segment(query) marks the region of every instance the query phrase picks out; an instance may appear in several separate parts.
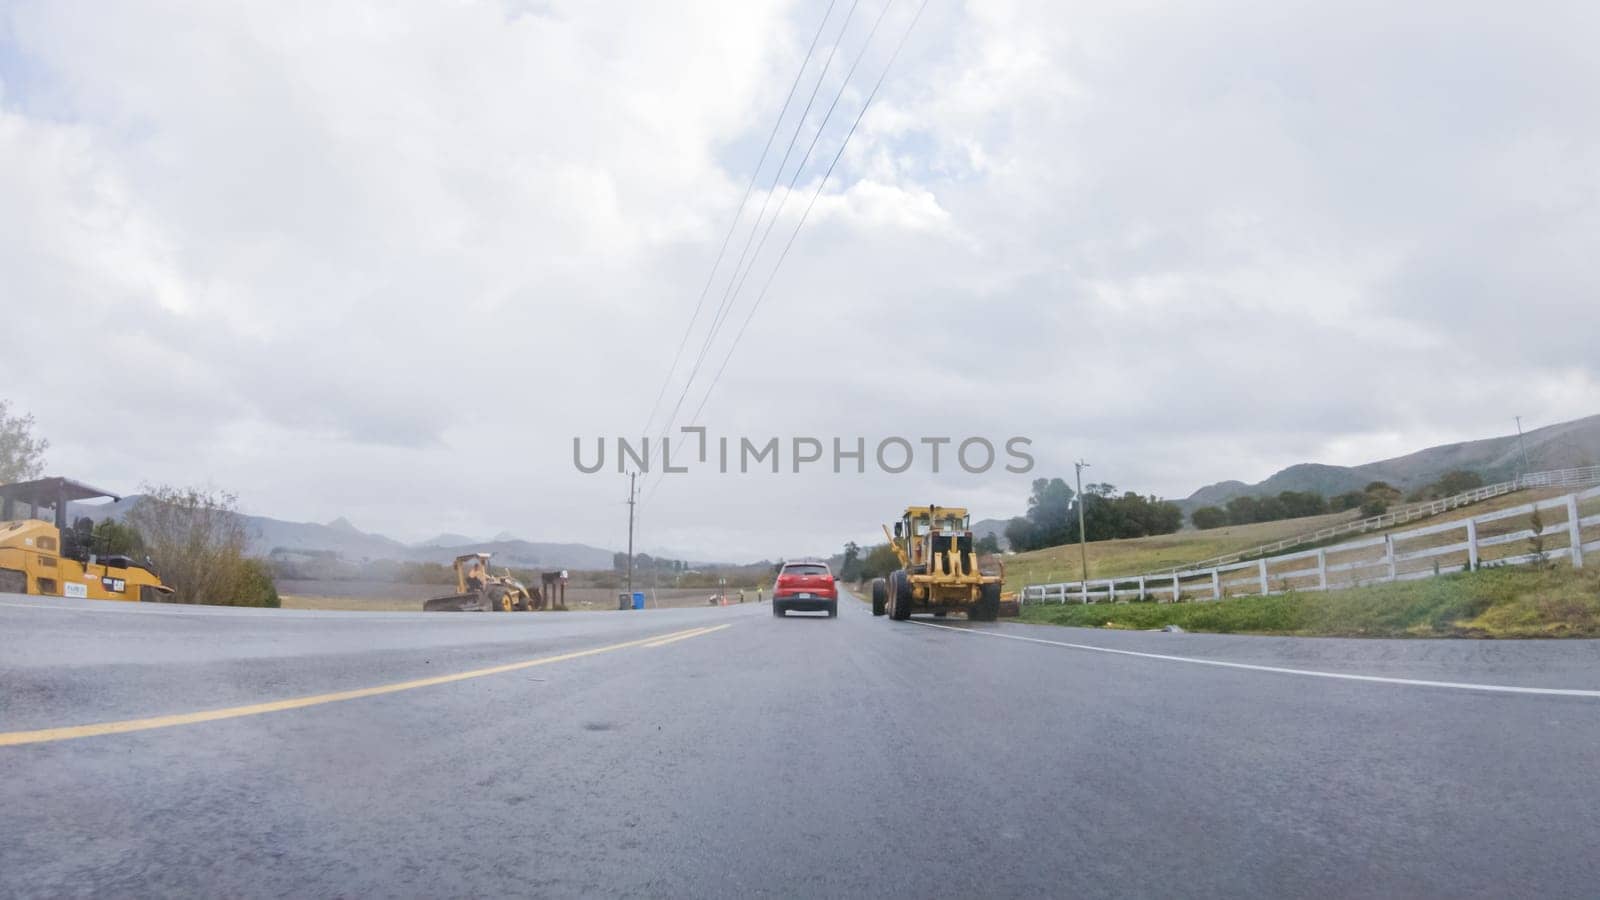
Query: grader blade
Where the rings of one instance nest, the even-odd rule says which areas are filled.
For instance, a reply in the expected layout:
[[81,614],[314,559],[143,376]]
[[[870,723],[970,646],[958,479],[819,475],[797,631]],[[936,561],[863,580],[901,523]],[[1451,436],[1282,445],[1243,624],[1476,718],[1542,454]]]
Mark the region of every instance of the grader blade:
[[430,599],[424,602],[424,611],[474,612],[483,610],[481,593],[468,593]]

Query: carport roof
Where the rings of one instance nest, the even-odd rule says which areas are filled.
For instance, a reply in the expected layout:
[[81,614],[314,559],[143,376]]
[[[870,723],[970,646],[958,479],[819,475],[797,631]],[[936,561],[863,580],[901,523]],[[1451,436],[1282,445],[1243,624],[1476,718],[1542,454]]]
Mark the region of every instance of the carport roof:
[[105,497],[120,501],[119,496],[67,478],[52,477],[37,480],[0,485],[0,501],[9,500],[25,503],[35,506],[53,506],[62,501],[70,502]]

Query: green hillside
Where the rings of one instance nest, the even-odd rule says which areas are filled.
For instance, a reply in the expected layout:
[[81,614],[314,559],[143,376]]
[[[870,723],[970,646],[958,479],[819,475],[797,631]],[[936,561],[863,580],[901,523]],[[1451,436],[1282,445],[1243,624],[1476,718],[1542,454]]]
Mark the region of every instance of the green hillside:
[[1275,495],[1283,491],[1312,491],[1329,496],[1360,488],[1373,481],[1385,481],[1405,491],[1425,486],[1448,472],[1463,469],[1478,473],[1488,482],[1511,480],[1521,468],[1522,446],[1526,447],[1528,471],[1539,471],[1600,464],[1600,414],[1528,431],[1520,444],[1516,433],[1491,438],[1432,447],[1406,455],[1352,467],[1305,463],[1289,466],[1254,486],[1238,481],[1227,481],[1203,487],[1179,503],[1187,512],[1200,506],[1219,505],[1234,497]]

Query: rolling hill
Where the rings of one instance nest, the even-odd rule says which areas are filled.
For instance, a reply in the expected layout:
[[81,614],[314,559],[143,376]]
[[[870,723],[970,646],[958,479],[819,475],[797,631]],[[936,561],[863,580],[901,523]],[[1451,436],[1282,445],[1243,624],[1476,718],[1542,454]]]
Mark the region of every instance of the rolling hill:
[[488,552],[494,554],[494,564],[543,569],[564,568],[578,570],[611,570],[613,562],[613,552],[578,543],[560,543],[532,542],[514,538],[509,540],[497,540],[485,542],[471,542],[451,547],[432,546],[411,548],[408,560],[447,563],[459,555],[474,552]]
[[[1201,506],[1222,504],[1235,497],[1249,495],[1274,495],[1282,491],[1311,491],[1331,495],[1358,489],[1373,481],[1383,480],[1405,491],[1425,486],[1451,470],[1464,469],[1479,473],[1487,482],[1511,480],[1521,467],[1521,448],[1516,434],[1432,447],[1406,455],[1352,467],[1305,463],[1290,466],[1253,485],[1238,481],[1225,481],[1203,487],[1178,503],[1187,511]],[[1600,414],[1525,432],[1524,437],[1529,472],[1600,464]]]
[[[1521,448],[1516,434],[1432,447],[1397,457],[1350,467],[1307,462],[1292,465],[1253,485],[1233,479],[1201,487],[1188,497],[1176,501],[1186,514],[1201,506],[1222,505],[1234,497],[1275,495],[1283,491],[1310,491],[1329,496],[1360,489],[1374,481],[1385,481],[1406,492],[1430,484],[1449,471],[1464,469],[1479,473],[1487,483],[1510,480],[1521,468]],[[1523,435],[1530,472],[1600,464],[1600,414],[1528,431]],[[973,523],[974,535],[996,534],[1005,548],[1004,530],[1007,519],[985,519]]]
[[1009,521],[1005,519],[984,519],[973,522],[971,526],[975,538],[980,539],[989,534],[995,534],[1002,549],[1009,549],[1009,544],[1005,536],[1005,528]]

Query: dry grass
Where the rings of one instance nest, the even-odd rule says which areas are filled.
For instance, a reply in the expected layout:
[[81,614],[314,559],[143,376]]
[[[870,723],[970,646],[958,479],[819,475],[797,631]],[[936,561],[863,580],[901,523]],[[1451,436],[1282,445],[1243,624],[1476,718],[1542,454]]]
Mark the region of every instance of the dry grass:
[[[450,593],[450,588],[395,584],[386,592],[382,586],[367,582],[353,582],[354,587],[348,592],[339,593],[339,582],[317,582],[318,593],[281,594],[282,609],[295,609],[365,611],[421,611],[425,597]],[[711,589],[689,588],[663,588],[653,592],[646,586],[647,604],[650,608],[675,608],[707,606]],[[568,608],[572,610],[616,610],[618,591],[602,588],[576,588],[569,586],[566,594]],[[729,603],[738,603],[737,591],[729,591]],[[754,591],[746,593],[749,601],[754,602]]]

